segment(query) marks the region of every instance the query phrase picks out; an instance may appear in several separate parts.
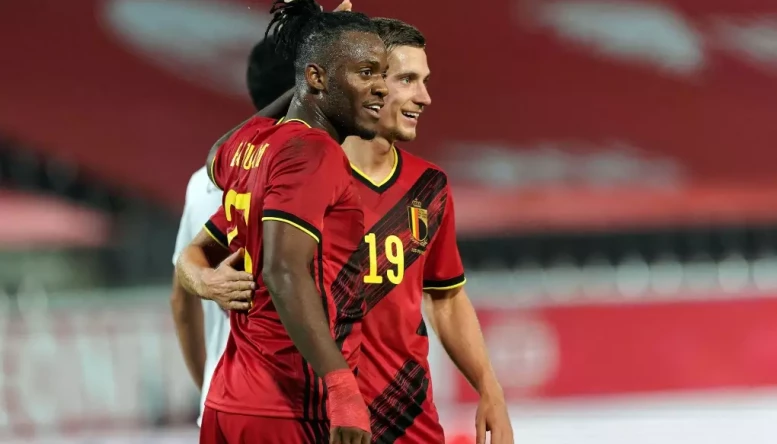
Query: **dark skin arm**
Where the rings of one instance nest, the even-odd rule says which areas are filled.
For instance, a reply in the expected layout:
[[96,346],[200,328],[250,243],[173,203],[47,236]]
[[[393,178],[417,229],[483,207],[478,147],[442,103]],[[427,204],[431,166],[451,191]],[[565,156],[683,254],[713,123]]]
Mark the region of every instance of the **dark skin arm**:
[[280,319],[296,347],[318,375],[323,376],[337,369],[348,369],[348,365],[331,335],[321,301],[321,296],[311,276],[309,267],[318,245],[312,237],[289,224],[277,221],[264,221],[263,228],[264,256],[262,274],[263,280],[269,291]]
[[198,388],[203,385],[206,356],[204,324],[202,306],[198,298],[188,293],[180,284],[174,273],[173,280],[173,287],[170,301],[178,339],[183,355],[186,366]]

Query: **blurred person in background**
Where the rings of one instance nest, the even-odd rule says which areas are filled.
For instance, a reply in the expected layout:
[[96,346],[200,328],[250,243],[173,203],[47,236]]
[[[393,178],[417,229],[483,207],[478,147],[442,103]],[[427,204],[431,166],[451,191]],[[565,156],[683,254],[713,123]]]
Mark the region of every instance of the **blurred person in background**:
[[[373,141],[350,136],[343,144],[366,207],[365,223],[369,228],[365,237],[370,256],[369,268],[365,278],[368,313],[365,318],[359,381],[362,392],[370,403],[373,443],[419,443],[444,442],[444,435],[432,397],[428,359],[428,338],[422,315],[422,299],[429,320],[451,358],[481,396],[476,417],[477,443],[485,443],[486,431],[490,431],[494,444],[513,443],[513,434],[502,391],[491,367],[475,311],[464,289],[465,278],[456,243],[452,197],[445,173],[435,165],[396,147],[395,143],[414,141],[420,115],[432,103],[427,88],[430,73],[425,50],[426,40],[419,30],[398,20],[376,17],[375,22],[389,53],[389,67],[386,80],[390,92],[380,113],[379,134]],[[221,144],[223,139],[212,150],[211,157]]]
[[278,0],[273,5],[274,18],[269,27],[279,48],[295,60],[296,78],[294,96],[286,116],[278,122],[256,116],[239,128],[217,152],[210,170],[212,178],[225,191],[223,205],[181,255],[177,265],[178,277],[186,290],[202,295],[200,284],[216,273],[210,267],[231,250],[244,253],[244,270],[261,274],[249,312],[231,310],[231,333],[208,394],[200,438],[202,443],[231,442],[328,442],[369,443],[369,413],[355,379],[363,313],[360,278],[362,267],[359,251],[364,228],[362,204],[353,183],[345,154],[339,145],[349,135],[374,138],[386,88],[383,74],[386,69],[386,50],[369,17],[351,12],[324,13],[314,1],[296,0],[288,3]]
[[[234,255],[225,265],[219,268],[220,285],[213,287],[214,292],[208,296],[212,300],[201,299],[187,293],[174,274],[171,298],[171,305],[179,343],[187,367],[197,387],[201,388],[200,410],[197,425],[201,424],[205,401],[215,367],[225,348],[229,334],[229,320],[227,312],[219,306],[216,300],[231,302],[234,308],[245,308],[240,303],[250,300],[252,290],[244,288],[246,283],[253,282],[250,274],[236,270],[244,258]],[[288,100],[281,107],[273,103],[294,86],[294,67],[277,54],[272,38],[267,38],[255,45],[249,57],[247,80],[250,96],[259,116],[277,118],[286,113]],[[182,250],[191,242],[202,227],[218,209],[222,202],[222,191],[211,183],[206,167],[203,166],[192,175],[186,189],[185,204],[177,235],[173,259],[174,266]]]

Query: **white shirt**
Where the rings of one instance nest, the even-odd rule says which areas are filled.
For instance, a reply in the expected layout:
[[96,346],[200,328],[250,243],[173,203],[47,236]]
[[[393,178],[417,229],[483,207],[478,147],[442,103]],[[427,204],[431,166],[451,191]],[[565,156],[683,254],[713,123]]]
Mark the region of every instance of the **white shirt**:
[[[199,232],[203,226],[221,205],[222,197],[222,192],[211,183],[207,175],[206,169],[204,166],[193,174],[187,186],[184,210],[178,231],[173,259],[175,265],[181,252]],[[200,414],[196,424],[201,425],[204,404],[214,371],[225,349],[230,329],[228,316],[214,301],[201,301],[204,314],[204,328],[206,344],[206,359],[203,384],[201,391]]]

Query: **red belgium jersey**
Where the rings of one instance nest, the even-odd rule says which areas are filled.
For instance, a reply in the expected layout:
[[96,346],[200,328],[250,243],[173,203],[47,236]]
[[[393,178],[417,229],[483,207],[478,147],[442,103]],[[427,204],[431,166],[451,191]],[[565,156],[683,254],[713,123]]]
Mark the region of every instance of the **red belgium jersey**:
[[433,400],[428,360],[429,344],[421,307],[424,289],[446,289],[459,287],[466,282],[455,236],[453,200],[445,173],[434,165],[405,151],[395,148],[395,167],[384,183],[376,184],[354,167],[354,173],[364,207],[366,233],[365,241],[369,249],[369,264],[364,278],[367,309],[363,325],[362,356],[359,363],[358,382],[370,408],[373,443],[443,444],[444,436]]
[[262,241],[262,221],[272,220],[290,224],[314,238],[319,246],[311,267],[311,274],[320,292],[332,335],[352,369],[356,369],[361,339],[361,323],[364,312],[361,279],[365,256],[358,252],[364,229],[362,206],[348,161],[341,147],[324,131],[311,128],[301,121],[289,121],[277,124],[271,119],[253,118],[238,129],[218,151],[210,170],[212,179],[224,192],[223,205],[205,226],[206,230],[218,241],[233,251],[245,247],[245,269],[256,275],[257,287],[250,312],[230,312],[231,332],[225,352],[215,371],[206,402],[207,407],[229,413],[317,420],[326,419],[326,392],[323,382],[298,352],[279,319],[270,295],[261,278],[263,256]]

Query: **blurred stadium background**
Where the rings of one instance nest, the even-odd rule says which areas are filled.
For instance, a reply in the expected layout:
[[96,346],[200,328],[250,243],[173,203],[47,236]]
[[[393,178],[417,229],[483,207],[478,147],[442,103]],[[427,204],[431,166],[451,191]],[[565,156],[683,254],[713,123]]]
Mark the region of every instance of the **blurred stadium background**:
[[[469,292],[477,305],[494,364],[504,386],[520,444],[777,443],[777,124],[777,4],[769,0],[537,0],[356,2],[356,10],[408,20],[428,35],[434,105],[424,117],[419,140],[406,148],[445,166],[455,187],[461,250],[469,272]],[[197,393],[181,361],[169,313],[170,258],[187,180],[216,138],[252,112],[243,84],[247,53],[268,24],[267,0],[6,0],[0,3],[0,350],[0,443],[196,443]],[[474,395],[432,339],[436,397],[452,443],[472,443]]]

